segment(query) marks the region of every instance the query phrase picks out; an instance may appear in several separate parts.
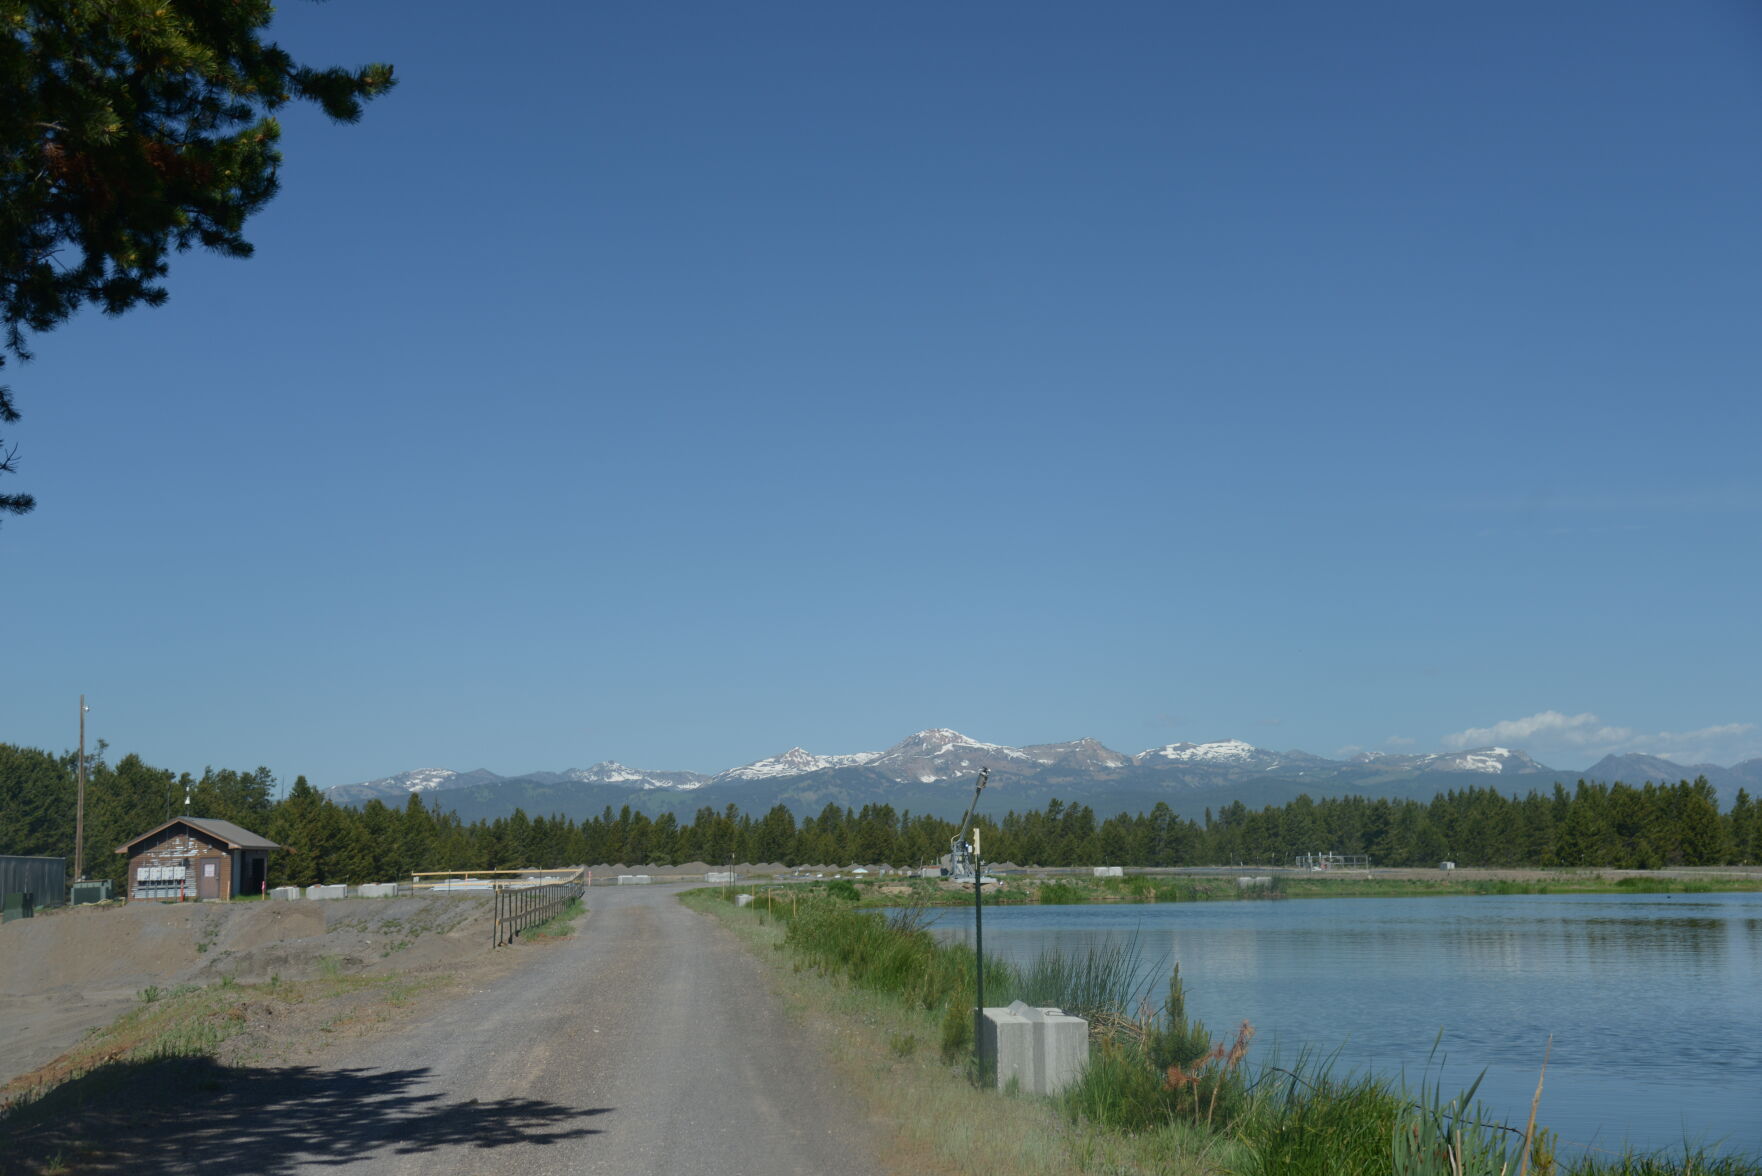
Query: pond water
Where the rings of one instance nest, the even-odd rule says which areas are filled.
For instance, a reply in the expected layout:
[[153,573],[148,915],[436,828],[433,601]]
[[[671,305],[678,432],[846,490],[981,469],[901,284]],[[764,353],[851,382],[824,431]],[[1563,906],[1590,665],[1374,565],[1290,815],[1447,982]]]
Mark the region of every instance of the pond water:
[[[1135,941],[1148,993],[1160,1005],[1171,965],[1179,962],[1191,1015],[1205,1021],[1215,1040],[1229,1037],[1244,1018],[1257,1029],[1251,1061],[1289,1060],[1304,1049],[1338,1053],[1337,1068],[1401,1075],[1416,1084],[1442,1031],[1430,1078],[1442,1077],[1449,1097],[1487,1070],[1478,1096],[1494,1114],[1520,1128],[1527,1117],[1546,1041],[1554,1036],[1538,1122],[1558,1133],[1564,1149],[1681,1149],[1685,1142],[1739,1155],[1762,1156],[1762,893],[1727,894],[1526,896],[1208,902],[1181,904],[987,907],[983,917],[986,954],[1027,963],[1046,947],[1075,951],[1119,941]],[[935,933],[971,943],[971,908],[936,911]]]

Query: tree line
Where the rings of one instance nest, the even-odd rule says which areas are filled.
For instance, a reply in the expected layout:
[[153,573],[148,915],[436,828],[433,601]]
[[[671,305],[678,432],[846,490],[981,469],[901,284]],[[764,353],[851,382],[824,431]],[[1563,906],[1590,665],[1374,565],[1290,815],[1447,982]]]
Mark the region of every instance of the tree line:
[[[930,865],[946,852],[955,826],[942,818],[874,803],[855,808],[833,804],[801,819],[780,803],[757,817],[734,807],[701,807],[689,820],[609,807],[592,819],[514,814],[469,822],[413,793],[401,807],[373,800],[358,808],[334,804],[300,776],[279,800],[279,781],[267,767],[246,771],[207,768],[199,776],[153,767],[132,754],[111,765],[101,744],[87,762],[86,873],[121,884],[126,863],[113,849],[184,811],[230,821],[289,848],[271,856],[270,885],[396,880],[418,870],[496,869],[602,863],[729,863]],[[1649,868],[1762,862],[1762,807],[1742,789],[1725,812],[1705,778],[1664,785],[1584,782],[1519,796],[1479,787],[1441,793],[1428,802],[1367,797],[1309,798],[1253,811],[1238,801],[1196,820],[1181,818],[1164,802],[1145,812],[1099,819],[1089,805],[1051,800],[1044,809],[979,818],[985,860],[1037,866],[1115,865],[1145,867],[1242,864],[1281,865],[1304,853],[1365,854],[1377,866],[1433,866],[1446,859],[1464,866]],[[73,857],[76,756],[0,744],[0,853]]]

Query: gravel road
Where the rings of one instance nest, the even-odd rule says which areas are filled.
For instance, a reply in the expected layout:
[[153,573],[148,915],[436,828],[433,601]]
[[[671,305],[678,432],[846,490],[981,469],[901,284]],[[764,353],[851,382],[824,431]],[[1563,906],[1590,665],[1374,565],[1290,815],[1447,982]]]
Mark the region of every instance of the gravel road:
[[[722,927],[678,904],[676,886],[601,888],[590,892],[590,913],[572,938],[555,946],[520,948],[545,954],[489,987],[447,1003],[406,1031],[344,1050],[334,1063],[302,1080],[313,1088],[284,1103],[285,1128],[262,1124],[242,1134],[280,1151],[274,1171],[538,1176],[555,1173],[677,1174],[713,1176],[823,1175],[877,1173],[877,1132],[858,1109],[840,1096],[826,1059],[769,994],[757,962]],[[237,1152],[223,1159],[264,1170]]]

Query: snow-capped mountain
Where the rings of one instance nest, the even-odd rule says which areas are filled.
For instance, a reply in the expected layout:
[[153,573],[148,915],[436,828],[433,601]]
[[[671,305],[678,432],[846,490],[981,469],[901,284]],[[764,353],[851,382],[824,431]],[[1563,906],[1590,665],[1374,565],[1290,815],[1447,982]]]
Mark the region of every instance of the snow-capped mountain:
[[1238,739],[1173,743],[1128,756],[1089,738],[1017,747],[981,741],[948,727],[918,731],[880,752],[816,754],[799,747],[709,776],[694,772],[635,769],[612,760],[561,772],[536,772],[509,778],[482,769],[463,773],[441,768],[423,769],[330,790],[336,799],[353,804],[374,797],[397,802],[410,793],[448,793],[479,786],[512,784],[549,794],[575,786],[596,789],[685,793],[708,787],[722,789],[824,777],[860,768],[866,781],[911,786],[967,782],[983,767],[991,768],[993,784],[1003,785],[1040,779],[1065,782],[1065,790],[1081,793],[1085,781],[1149,782],[1157,787],[1204,788],[1257,776],[1321,781],[1349,777],[1382,779],[1431,773],[1468,773],[1509,776],[1550,772],[1521,751],[1497,747],[1424,755],[1361,754],[1348,762],[1329,760],[1299,751],[1275,752]]
[[629,768],[615,761],[602,761],[584,769],[571,769],[561,774],[566,779],[582,783],[619,784],[644,789],[671,789],[687,792],[704,786],[711,779],[698,773],[678,771],[647,771]]
[[1273,770],[1285,762],[1281,755],[1235,739],[1202,743],[1182,742],[1144,751],[1133,757],[1133,764],[1168,762],[1190,765],[1218,766],[1261,771]]
[[414,770],[379,780],[367,782],[366,787],[385,786],[393,786],[412,793],[433,791],[442,788],[452,779],[457,777],[461,774],[450,769],[436,768]]
[[1114,769],[1125,767],[1130,763],[1130,758],[1112,750],[1092,738],[1084,738],[1062,743],[1024,746],[1020,750],[1034,762],[1042,765],[1074,770]]
[[1501,747],[1486,747],[1456,752],[1415,755],[1392,755],[1376,752],[1361,753],[1353,758],[1354,763],[1372,765],[1380,769],[1407,772],[1469,772],[1504,775],[1547,773],[1554,770],[1537,762],[1525,752]]
[[643,771],[608,761],[583,769],[570,769],[563,772],[536,772],[509,778],[484,769],[462,772],[436,768],[415,770],[361,783],[335,786],[325,791],[337,803],[360,804],[373,799],[400,806],[410,794],[453,796],[474,788],[497,787],[513,783],[528,787],[551,788],[570,785],[609,786],[624,790],[667,790],[686,793],[706,785],[711,778],[694,772]]
[[530,814],[566,813],[583,817],[628,804],[654,814],[669,810],[683,815],[704,804],[735,804],[752,813],[782,803],[806,815],[827,805],[892,804],[895,809],[958,815],[978,769],[990,768],[990,783],[1009,797],[1008,807],[1036,807],[1053,798],[1119,811],[1148,809],[1161,801],[1196,812],[1237,799],[1256,804],[1281,803],[1303,793],[1430,797],[1440,787],[1546,788],[1550,777],[1568,784],[1579,775],[1608,782],[1672,781],[1704,774],[1728,799],[1740,787],[1762,787],[1762,759],[1733,766],[1681,765],[1647,756],[1610,757],[1583,773],[1558,773],[1518,749],[1491,747],[1426,754],[1362,753],[1349,760],[1328,759],[1296,750],[1272,751],[1238,739],[1171,743],[1128,756],[1089,738],[1017,747],[983,741],[949,728],[919,730],[880,752],[816,754],[799,747],[711,775],[685,771],[653,771],[604,760],[585,768],[503,777],[492,772],[426,768],[328,790],[339,803],[360,804],[375,798],[400,807],[414,793],[429,804],[476,816],[506,815],[518,806]]
[[341,787],[365,790],[381,798],[401,798],[411,793],[430,793],[499,780],[503,778],[484,769],[462,772],[441,768],[427,768],[405,772],[355,785],[346,785]]
[[882,753],[868,752],[838,755],[815,755],[800,747],[792,747],[788,751],[716,774],[711,780],[717,782],[739,780],[759,780],[797,776],[827,769],[867,764],[879,758]]
[[882,771],[897,780],[908,780],[926,784],[949,779],[971,777],[982,767],[995,767],[1001,764],[1034,762],[1028,753],[1020,749],[978,741],[948,728],[936,728],[917,732],[889,748],[871,760],[867,766]]

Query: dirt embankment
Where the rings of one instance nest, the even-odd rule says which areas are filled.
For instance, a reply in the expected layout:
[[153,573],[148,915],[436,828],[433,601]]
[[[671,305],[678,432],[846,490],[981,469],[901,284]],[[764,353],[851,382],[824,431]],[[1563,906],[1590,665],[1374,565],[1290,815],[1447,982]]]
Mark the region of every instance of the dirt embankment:
[[320,974],[404,972],[449,967],[489,951],[489,909],[484,895],[324,901],[160,904],[70,908],[0,926],[0,1084],[55,1059],[94,1027],[109,1023],[149,988],[168,990],[182,984],[206,985],[229,977],[248,984],[272,979],[298,980]]

